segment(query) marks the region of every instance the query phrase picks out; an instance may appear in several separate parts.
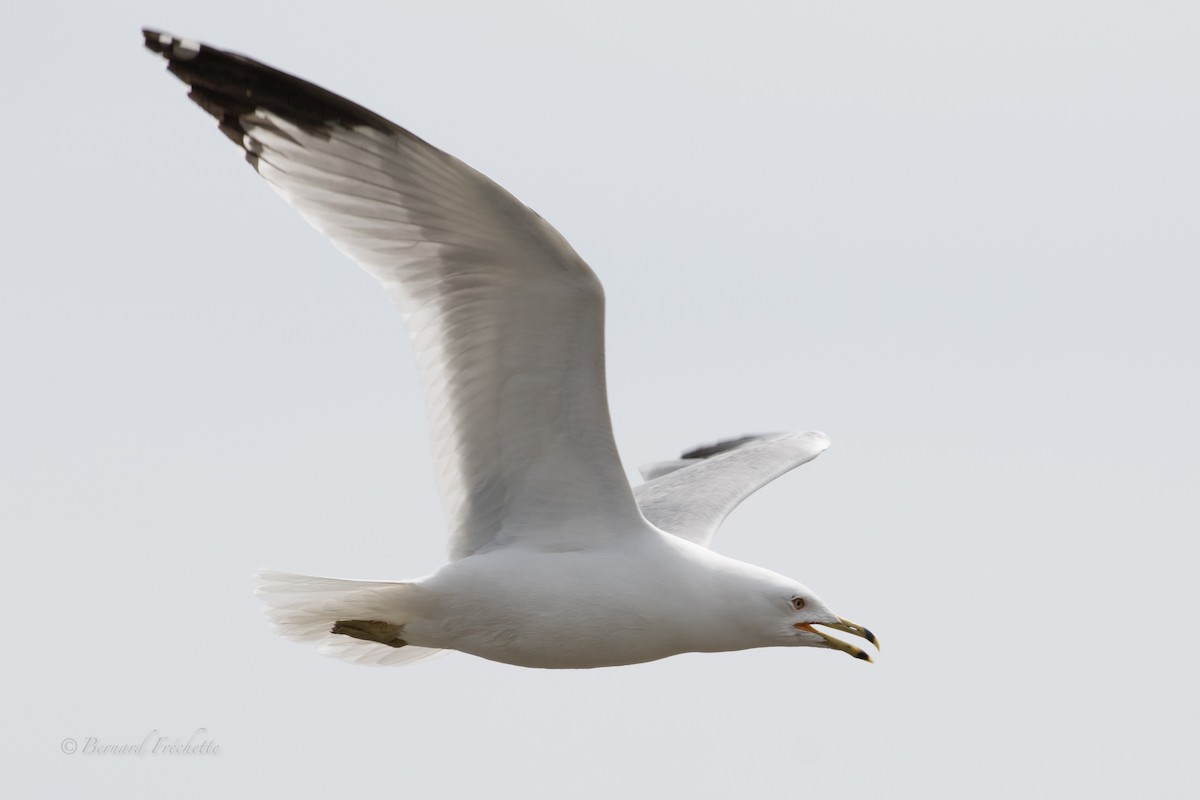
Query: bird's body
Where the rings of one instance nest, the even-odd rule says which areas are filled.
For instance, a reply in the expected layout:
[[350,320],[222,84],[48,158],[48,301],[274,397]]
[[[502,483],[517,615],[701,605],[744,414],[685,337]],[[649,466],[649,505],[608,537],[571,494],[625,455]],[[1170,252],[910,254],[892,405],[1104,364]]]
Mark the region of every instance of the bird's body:
[[480,173],[385,119],[330,92],[245,57],[153,31],[144,31],[146,46],[160,55],[270,186],[380,283],[404,315],[428,394],[438,478],[450,526],[450,563],[432,576],[404,581],[354,581],[266,571],[258,591],[281,633],[357,663],[403,664],[448,648],[523,667],[582,668],[640,663],[686,652],[712,652],[781,645],[826,647],[867,659],[866,653],[811,627],[818,624],[874,639],[868,631],[833,614],[810,590],[793,580],[707,549],[720,523],[746,496],[783,473],[818,456],[830,442],[817,432],[744,437],[701,448],[647,470],[647,482],[632,490],[617,455],[607,408],[603,339],[603,291],[596,275],[548,223]]
[[420,613],[404,625],[405,637],[411,644],[433,648],[451,648],[493,660],[529,667],[578,668],[624,665],[655,660],[681,653],[731,651],[782,643],[796,632],[781,624],[773,631],[754,623],[774,617],[743,613],[754,601],[759,583],[775,582],[785,595],[795,584],[784,577],[713,552],[645,525],[642,529],[623,531],[586,550],[545,551],[504,548],[456,561],[418,584]]

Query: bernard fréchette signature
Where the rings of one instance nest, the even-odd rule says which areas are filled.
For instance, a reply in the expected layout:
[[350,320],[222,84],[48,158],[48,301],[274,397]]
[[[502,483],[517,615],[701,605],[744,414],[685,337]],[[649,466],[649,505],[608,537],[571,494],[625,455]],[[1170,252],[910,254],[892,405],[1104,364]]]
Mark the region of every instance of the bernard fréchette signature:
[[220,753],[220,746],[209,734],[206,728],[197,728],[187,737],[168,735],[153,729],[138,741],[112,741],[93,736],[78,738],[68,737],[61,740],[60,749],[65,754],[120,756],[174,756],[215,755]]

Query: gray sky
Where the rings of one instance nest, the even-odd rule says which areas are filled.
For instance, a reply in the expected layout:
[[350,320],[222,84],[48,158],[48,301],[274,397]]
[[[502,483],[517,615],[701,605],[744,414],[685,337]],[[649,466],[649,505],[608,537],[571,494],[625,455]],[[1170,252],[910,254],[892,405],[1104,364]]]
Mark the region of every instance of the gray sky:
[[[891,3],[665,4],[291,3],[282,18],[266,4],[142,2],[25,5],[2,12],[12,36],[0,53],[7,151],[0,333],[5,341],[0,520],[9,543],[3,752],[21,796],[403,794],[407,796],[975,797],[1177,795],[1196,779],[1200,700],[1194,688],[1198,486],[1200,129],[1200,13],[1194,3]],[[437,569],[445,546],[419,386],[401,321],[372,280],[334,250],[266,187],[139,41],[144,24],[244,52],[350,96],[479,168],[548,218],[595,268],[609,293],[609,379],[615,429],[628,468],[725,435],[814,427],[833,437],[831,451],[752,498],[724,527],[716,549],[803,580],[840,612],[875,629],[885,646],[875,667],[833,653],[783,649],[679,657],[637,667],[577,672],[526,671],[455,654],[405,669],[354,668],[272,635],[250,591],[259,567],[352,577],[407,578]],[[188,756],[63,755],[59,742],[139,743],[151,733],[185,740],[202,727],[221,752]]]

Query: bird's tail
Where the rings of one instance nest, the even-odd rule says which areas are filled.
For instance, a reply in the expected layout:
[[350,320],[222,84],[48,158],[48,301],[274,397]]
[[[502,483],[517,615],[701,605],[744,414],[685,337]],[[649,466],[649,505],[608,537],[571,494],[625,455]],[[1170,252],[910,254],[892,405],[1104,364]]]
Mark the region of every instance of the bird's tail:
[[437,654],[440,650],[408,645],[403,639],[404,607],[415,588],[412,583],[352,580],[314,577],[270,570],[259,572],[256,594],[264,603],[266,613],[280,634],[297,641],[314,643],[322,654],[361,664],[382,666],[406,664]]

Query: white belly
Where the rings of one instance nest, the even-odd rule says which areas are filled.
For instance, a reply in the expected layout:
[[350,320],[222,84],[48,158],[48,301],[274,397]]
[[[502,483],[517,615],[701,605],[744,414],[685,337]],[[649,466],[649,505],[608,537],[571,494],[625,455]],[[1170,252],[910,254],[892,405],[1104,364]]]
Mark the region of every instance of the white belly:
[[695,650],[738,649],[739,643],[714,641],[712,628],[696,610],[707,570],[674,546],[652,541],[646,545],[599,551],[540,553],[507,548],[453,562],[423,583],[422,614],[404,625],[402,636],[412,645],[454,649],[499,662],[529,667],[556,668],[585,668],[640,663]]

